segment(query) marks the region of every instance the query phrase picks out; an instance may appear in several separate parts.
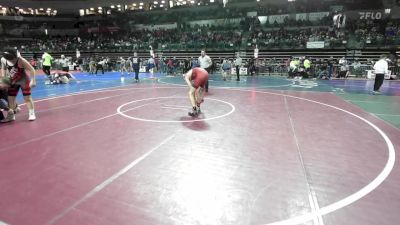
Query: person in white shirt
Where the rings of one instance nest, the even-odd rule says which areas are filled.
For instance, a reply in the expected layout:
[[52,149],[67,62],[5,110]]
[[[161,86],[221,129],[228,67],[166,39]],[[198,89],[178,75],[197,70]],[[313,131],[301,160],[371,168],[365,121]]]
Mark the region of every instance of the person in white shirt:
[[374,66],[375,80],[373,94],[380,94],[380,87],[382,86],[384,79],[385,74],[388,74],[388,67],[387,56],[385,55],[381,55],[380,60],[377,61]]
[[[204,69],[210,74],[211,70],[212,62],[211,58],[207,55],[206,54],[205,50],[203,50],[201,51],[201,55],[198,60],[200,67]],[[208,79],[205,86],[205,92],[208,92]]]
[[345,58],[346,57],[342,57],[339,61],[340,69],[340,71],[338,75],[338,78],[347,78],[349,69],[348,62]]
[[149,58],[147,66],[149,72],[152,74],[154,73],[155,64],[155,60],[154,60],[153,56]]
[[62,71],[67,72],[69,72],[69,65],[68,65],[69,63],[67,57],[66,59],[64,55],[61,55],[61,59],[59,61],[61,65],[62,69]]
[[234,63],[236,68],[237,80],[238,81],[240,81],[240,68],[242,65],[242,59],[238,53]]

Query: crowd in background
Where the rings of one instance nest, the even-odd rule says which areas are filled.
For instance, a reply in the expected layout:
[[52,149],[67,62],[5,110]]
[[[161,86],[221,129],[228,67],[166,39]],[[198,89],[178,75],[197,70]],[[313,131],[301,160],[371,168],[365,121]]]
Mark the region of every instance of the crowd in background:
[[[347,21],[345,29],[335,29],[331,26],[323,25],[327,22],[322,20],[320,25],[312,26],[297,26],[293,20],[287,20],[282,24],[276,24],[262,25],[254,22],[242,24],[242,26],[198,26],[192,27],[184,26],[175,29],[133,30],[117,32],[112,34],[106,33],[99,34],[37,38],[29,38],[25,40],[14,40],[10,39],[3,42],[11,46],[16,46],[23,51],[50,51],[54,52],[73,51],[77,49],[85,51],[131,51],[147,49],[150,44],[157,49],[173,50],[200,49],[204,48],[211,49],[234,49],[245,48],[257,44],[262,49],[306,49],[307,42],[320,41],[325,42],[325,48],[355,48],[393,46],[400,44],[400,23],[396,20],[364,21]],[[244,29],[244,25],[248,30]]]
[[[363,62],[356,57],[328,58],[315,58],[304,56],[299,56],[283,58],[270,57],[266,58],[246,58],[240,59],[240,65],[237,64],[237,56],[232,55],[232,57],[216,57],[212,58],[212,65],[209,70],[213,73],[219,73],[223,74],[224,72],[233,73],[231,70],[238,66],[246,69],[248,75],[278,75],[287,76],[290,78],[298,77],[322,79],[343,78],[348,78],[349,76],[366,77],[366,70],[371,70],[377,59],[369,59]],[[98,74],[98,71],[105,72],[111,72],[116,71],[123,72],[122,68],[126,68],[126,74],[133,74],[134,70],[131,56],[127,56],[115,58],[107,57],[101,57],[94,55],[90,57],[81,57],[77,58],[60,56],[62,57],[52,61],[52,70],[63,70],[67,72],[70,70],[76,70],[93,74]],[[199,66],[198,58],[194,57],[179,58],[175,57],[154,57],[150,56],[140,58],[139,66],[143,72],[160,73],[167,75],[175,76],[180,75],[192,68]],[[32,58],[30,61],[32,66],[39,70],[42,67],[40,58]],[[390,66],[392,70],[398,70],[398,63],[394,58],[390,58]]]

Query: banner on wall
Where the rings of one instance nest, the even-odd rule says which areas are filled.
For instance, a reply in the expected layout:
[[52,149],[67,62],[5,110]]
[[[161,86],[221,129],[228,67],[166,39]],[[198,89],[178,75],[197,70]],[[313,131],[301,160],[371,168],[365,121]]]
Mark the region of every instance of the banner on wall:
[[255,12],[247,12],[247,17],[256,17],[258,15],[257,11],[253,11]]
[[258,16],[258,18],[260,22],[262,25],[266,24],[268,20],[268,16]]
[[369,10],[367,11],[349,11],[345,13],[348,18],[355,20],[380,20],[385,19],[388,15],[389,14],[385,14],[384,10]]
[[172,23],[168,24],[164,24],[152,25],[136,24],[132,25],[135,29],[144,30],[150,30],[167,29],[176,29],[178,27],[177,23]]
[[225,18],[225,19],[207,20],[203,20],[191,21],[186,24],[188,24],[192,27],[196,25],[202,26],[207,25],[221,25],[236,24],[240,24],[242,18]]
[[108,27],[92,27],[84,28],[80,31],[86,33],[108,33],[117,32],[122,28],[115,26],[111,27],[112,26]]
[[383,16],[383,13],[381,12],[359,12],[359,19],[362,20],[381,20]]
[[324,18],[325,17],[329,16],[329,12],[315,12],[313,13],[309,13],[308,16],[309,21],[318,21]]
[[308,20],[307,15],[307,13],[298,13],[300,14],[296,14],[296,21],[304,21]]
[[307,42],[307,49],[317,49],[324,48],[325,46],[325,42],[323,41],[316,41],[312,42]]
[[283,14],[281,15],[275,15],[269,16],[269,22],[270,24],[274,24],[275,22],[279,24],[284,23],[285,19],[288,18],[289,18],[289,14]]
[[[245,67],[241,67],[239,70],[239,75],[247,75],[248,71],[249,70]],[[236,67],[233,67],[231,70],[231,75],[236,75]]]

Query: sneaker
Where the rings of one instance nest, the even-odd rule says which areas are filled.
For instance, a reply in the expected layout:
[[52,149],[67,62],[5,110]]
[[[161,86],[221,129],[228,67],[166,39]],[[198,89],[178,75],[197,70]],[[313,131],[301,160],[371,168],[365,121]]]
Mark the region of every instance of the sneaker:
[[19,113],[21,110],[20,106],[18,106],[14,109],[14,113]]
[[2,120],[1,119],[1,123],[5,123],[15,121],[15,114],[11,111],[13,110],[9,111],[6,118]]
[[196,110],[193,110],[187,114],[192,117],[196,117],[198,115],[198,111]]
[[196,111],[198,115],[199,113],[200,115],[201,111],[200,106],[199,108],[198,106]]
[[31,121],[37,120],[36,119],[35,112],[29,112],[29,116],[28,120]]
[[373,91],[372,94],[375,95],[381,95],[381,92],[379,91]]

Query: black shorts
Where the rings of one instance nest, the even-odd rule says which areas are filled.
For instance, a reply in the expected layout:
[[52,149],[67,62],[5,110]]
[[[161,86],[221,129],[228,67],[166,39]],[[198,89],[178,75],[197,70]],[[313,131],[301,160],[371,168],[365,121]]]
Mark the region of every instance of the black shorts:
[[340,71],[339,74],[338,78],[339,76],[339,78],[344,77],[342,78],[346,77],[347,71]]

